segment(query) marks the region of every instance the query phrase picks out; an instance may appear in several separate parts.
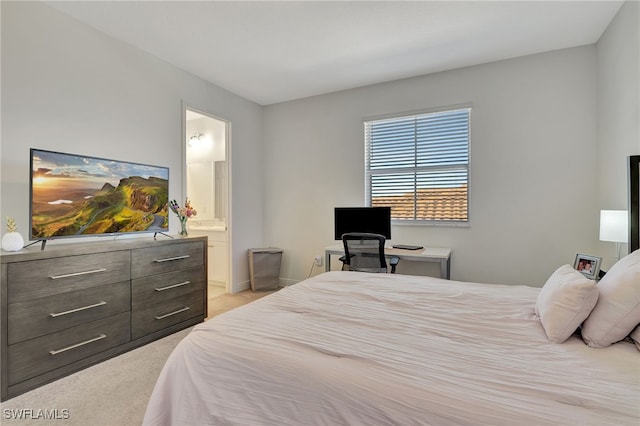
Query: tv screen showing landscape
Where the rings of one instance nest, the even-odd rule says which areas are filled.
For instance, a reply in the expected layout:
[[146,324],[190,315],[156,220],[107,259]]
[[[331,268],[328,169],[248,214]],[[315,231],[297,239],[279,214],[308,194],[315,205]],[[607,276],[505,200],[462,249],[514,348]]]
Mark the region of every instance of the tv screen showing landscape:
[[35,149],[31,149],[30,209],[31,223],[31,240],[43,240],[67,237],[107,235],[147,232],[164,232],[168,230],[168,196],[169,168],[94,157]]

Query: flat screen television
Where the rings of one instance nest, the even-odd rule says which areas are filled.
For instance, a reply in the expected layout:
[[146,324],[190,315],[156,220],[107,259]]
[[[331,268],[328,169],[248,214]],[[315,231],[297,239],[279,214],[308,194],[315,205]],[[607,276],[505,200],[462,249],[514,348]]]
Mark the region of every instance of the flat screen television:
[[334,214],[334,236],[336,240],[341,240],[344,233],[351,232],[374,233],[384,235],[386,239],[391,239],[391,207],[335,207]]
[[640,249],[640,155],[628,156],[628,187],[629,229],[628,250],[629,254],[636,250]]
[[30,241],[44,241],[52,239],[87,236],[99,236],[168,231],[168,197],[169,169],[164,167],[37,149],[31,148],[30,153]]

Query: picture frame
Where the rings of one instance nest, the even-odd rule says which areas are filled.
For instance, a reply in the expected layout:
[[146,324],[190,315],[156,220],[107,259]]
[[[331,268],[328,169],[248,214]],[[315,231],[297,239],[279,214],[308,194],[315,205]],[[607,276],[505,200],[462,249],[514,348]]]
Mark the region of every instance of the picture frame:
[[574,263],[574,268],[581,273],[586,277],[590,279],[597,279],[599,276],[600,268],[602,259],[601,257],[578,253],[576,256]]

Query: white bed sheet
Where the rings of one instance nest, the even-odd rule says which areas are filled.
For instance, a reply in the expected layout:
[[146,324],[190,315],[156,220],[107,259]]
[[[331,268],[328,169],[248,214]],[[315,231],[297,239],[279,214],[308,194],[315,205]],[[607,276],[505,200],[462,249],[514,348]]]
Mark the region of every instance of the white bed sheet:
[[622,342],[601,350],[586,346],[578,335],[561,344],[549,343],[533,309],[539,288],[465,283],[423,277],[352,272],[327,272],[200,324],[174,349],[158,380],[144,417],[144,425],[443,425],[461,424],[482,425],[609,425],[640,425],[640,353],[632,343]]

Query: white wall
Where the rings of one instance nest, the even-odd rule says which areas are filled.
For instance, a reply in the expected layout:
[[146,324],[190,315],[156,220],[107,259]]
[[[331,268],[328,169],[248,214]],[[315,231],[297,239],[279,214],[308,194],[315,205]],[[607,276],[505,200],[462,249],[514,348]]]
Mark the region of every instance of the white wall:
[[[626,160],[627,156],[640,154],[640,3],[627,1],[622,7],[597,44],[598,96],[598,157],[597,161],[598,193],[598,209],[627,210],[627,177]],[[598,254],[603,256],[603,269],[607,269],[614,262],[615,244],[610,242],[602,242],[599,246]],[[625,243],[621,248],[622,254],[627,253],[628,248]]]
[[[19,231],[27,238],[29,222],[29,148],[34,147],[166,166],[170,167],[170,198],[184,199],[182,181],[184,161],[181,148],[183,139],[183,104],[232,122],[232,141],[231,154],[236,165],[232,171],[232,226],[239,231],[232,234],[232,250],[233,262],[232,283],[234,291],[248,286],[247,248],[262,245],[262,164],[260,156],[262,141],[262,107],[193,76],[143,52],[113,39],[43,4],[35,2],[2,2],[2,121],[0,217],[12,216],[16,218]],[[179,231],[178,221],[172,216],[171,233]]]
[[314,255],[323,253],[323,247],[333,243],[333,207],[338,206],[356,206],[364,203],[363,118],[465,103],[472,103],[470,186],[470,224],[469,228],[397,226],[392,229],[393,242],[453,248],[451,279],[514,284],[542,285],[555,268],[565,263],[572,264],[577,252],[593,253],[596,245],[598,183],[596,175],[597,155],[596,55],[594,45],[531,56],[350,90],[266,107],[264,117],[265,141],[265,243],[284,249],[282,277],[293,282],[305,278],[309,272]]
[[2,100],[0,217],[14,216],[24,237],[28,231],[28,151],[30,147],[76,152],[169,166],[171,170],[170,197],[182,200],[182,105],[231,121],[232,194],[231,199],[233,291],[248,287],[247,247],[272,245],[285,249],[282,277],[295,282],[307,276],[313,259],[332,239],[334,205],[362,205],[364,199],[362,121],[364,117],[472,102],[471,219],[469,228],[394,227],[394,242],[453,247],[453,279],[540,285],[557,265],[572,262],[576,252],[598,253],[611,247],[596,240],[599,208],[624,208],[626,177],[616,158],[639,152],[638,107],[638,2],[627,2],[596,47],[570,49],[351,90],[263,108],[100,33],[39,2],[2,2]]

